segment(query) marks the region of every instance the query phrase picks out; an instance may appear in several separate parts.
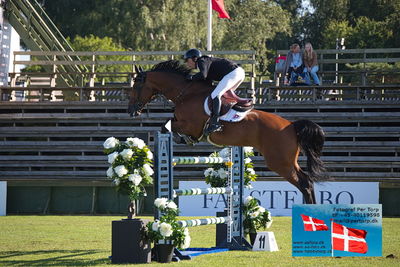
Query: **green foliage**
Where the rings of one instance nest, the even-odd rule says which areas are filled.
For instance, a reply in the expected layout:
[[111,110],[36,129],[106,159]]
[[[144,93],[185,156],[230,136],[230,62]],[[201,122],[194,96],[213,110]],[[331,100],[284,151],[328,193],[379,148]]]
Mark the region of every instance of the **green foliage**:
[[348,21],[344,20],[344,21],[331,20],[324,30],[323,35],[325,40],[324,43],[324,47],[319,47],[321,48],[330,49],[335,48],[336,44],[336,40],[338,37],[343,38],[345,38],[346,42],[346,46],[347,44],[348,38],[354,34],[354,29],[350,26]]
[[[228,167],[226,163],[210,163],[208,168],[204,171],[205,179],[206,183],[213,187],[226,187],[227,183]],[[253,153],[252,147],[244,147],[244,185],[248,187],[252,187],[251,186],[250,182],[256,181],[257,175],[254,170],[254,166],[252,161],[250,157],[254,156],[254,151]],[[224,158],[228,156],[228,148],[225,148],[218,152],[214,151],[211,155],[210,153],[210,157],[222,157]]]
[[185,227],[181,227],[178,222],[177,217],[179,215],[179,211],[175,203],[171,200],[164,198],[157,198],[154,202],[155,206],[160,210],[161,215],[160,219],[153,222],[148,222],[146,232],[145,234],[147,239],[151,241],[156,243],[162,240],[166,241],[166,242],[170,241],[175,247],[180,248],[185,248],[189,247],[190,243],[190,238],[188,229]]
[[282,7],[275,3],[270,1],[250,0],[243,1],[235,0],[229,6],[229,13],[232,18],[227,29],[227,31],[220,45],[213,45],[222,50],[247,50],[249,49],[257,51],[256,59],[259,63],[258,70],[261,76],[267,74],[267,68],[269,61],[268,56],[267,41],[272,40],[279,34],[289,33],[290,29],[289,25],[290,17],[288,12],[282,9]]
[[[114,42],[112,38],[108,37],[101,38],[92,34],[84,37],[77,35],[71,40],[68,38],[72,46],[75,51],[126,51],[123,47]],[[96,64],[96,72],[101,73],[116,73],[120,72],[122,73],[131,72],[131,66],[127,65],[120,65],[114,64],[104,65]],[[128,61],[133,59],[128,56],[110,56],[96,55],[96,61],[114,60],[115,61]],[[127,78],[120,78],[113,76],[115,77],[106,77],[104,81],[111,82],[118,82],[125,81]],[[90,61],[93,59],[91,57],[87,57],[81,56],[81,60],[86,60]],[[86,68],[90,70],[92,65],[86,65]]]
[[349,39],[349,43],[351,44],[351,48],[375,48],[384,47],[386,42],[391,38],[393,34],[392,30],[388,27],[387,22],[383,21],[376,21],[369,18],[363,16],[356,19],[355,22],[354,31],[353,35]]
[[68,39],[71,43],[74,50],[79,51],[125,51],[125,49],[113,41],[113,39],[109,37],[105,37],[101,38],[92,34],[91,34],[84,37],[77,35],[71,40],[69,37]]
[[[373,83],[382,83],[382,79],[384,78],[385,83],[390,83],[394,84],[396,83],[400,83],[400,78],[397,72],[400,68],[400,62],[397,62],[393,64],[385,63],[368,63],[350,64],[346,64],[346,68],[350,69],[351,70],[368,70],[369,72],[368,78],[368,82]],[[374,72],[378,74],[374,76]]]
[[243,224],[245,233],[256,233],[257,230],[269,228],[272,223],[272,218],[270,212],[259,205],[259,200],[250,196],[247,197],[243,206],[243,213],[244,219]]
[[350,25],[349,21],[340,21],[332,20],[326,27],[323,33],[324,39],[324,48],[328,49],[335,47],[336,38],[345,38],[346,42],[346,48],[371,48],[384,47],[386,43],[392,37],[393,33],[385,21],[375,21],[370,19],[366,17],[360,17],[355,20],[355,26]]
[[[72,1],[53,0],[55,1],[46,1],[45,8],[62,32],[72,38],[77,35],[82,36],[91,36],[108,37],[124,48],[136,51],[160,51],[164,50],[179,51],[194,47],[205,50],[207,39],[207,1],[184,0],[119,1],[121,0],[100,1],[88,0],[80,5]],[[257,50],[257,59],[260,63],[258,72],[266,73],[266,66],[268,65],[266,41],[275,38],[278,33],[290,33],[289,22],[290,18],[289,13],[276,3],[272,1],[250,0],[225,0],[225,6],[232,19],[219,19],[217,13],[213,10],[213,50],[225,50],[252,49]],[[99,47],[82,47],[93,50]],[[289,3],[285,6],[294,6]],[[101,47],[105,49],[109,47]]]
[[400,10],[400,0],[387,1],[383,0],[371,0],[363,1],[361,5],[359,0],[341,0],[335,1],[311,0],[310,2],[315,9],[314,14],[308,14],[309,18],[303,27],[308,28],[304,39],[312,41],[315,48],[334,48],[336,38],[346,38],[346,48],[356,49],[357,48],[384,48],[399,47],[399,42],[395,42],[400,38],[395,34],[399,32],[399,28],[400,22],[399,18]]
[[[45,72],[45,70],[42,66],[36,65],[31,65],[29,66],[28,66],[22,69],[21,72],[35,72],[33,73],[41,72]],[[36,60],[37,59],[33,57],[32,60]]]

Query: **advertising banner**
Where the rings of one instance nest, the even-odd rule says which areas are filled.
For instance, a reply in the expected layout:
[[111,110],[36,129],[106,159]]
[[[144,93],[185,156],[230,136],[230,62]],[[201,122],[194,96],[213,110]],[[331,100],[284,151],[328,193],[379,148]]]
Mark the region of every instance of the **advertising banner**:
[[[379,204],[379,184],[376,182],[325,182],[323,183],[315,184],[315,193],[318,204]],[[292,208],[294,204],[304,204],[303,198],[301,192],[288,182],[268,182],[260,181],[252,183],[253,188],[249,189],[245,189],[244,197],[252,196],[261,201],[260,205],[269,210],[272,216],[292,216]],[[195,196],[183,196],[179,197],[179,207],[181,216],[215,216],[217,211],[223,211],[226,206],[226,195],[199,195]],[[198,188],[205,188],[210,187],[204,181],[179,181],[179,189]]]
[[324,256],[333,257],[356,256],[382,256],[382,208],[381,204],[363,204],[341,205],[327,205],[294,205],[292,216],[292,256]]

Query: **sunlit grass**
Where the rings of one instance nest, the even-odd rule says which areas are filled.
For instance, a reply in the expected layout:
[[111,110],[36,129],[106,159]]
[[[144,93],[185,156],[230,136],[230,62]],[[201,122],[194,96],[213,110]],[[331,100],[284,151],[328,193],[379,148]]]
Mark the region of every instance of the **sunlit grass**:
[[[8,216],[0,218],[0,266],[112,266],[109,257],[111,253],[111,221],[120,220],[122,216]],[[341,258],[313,257],[300,257],[292,258],[291,253],[291,217],[276,217],[270,230],[274,231],[280,251],[273,252],[232,251],[215,254],[211,254],[195,257],[193,260],[170,264],[182,266],[249,266],[254,267],[265,266],[400,266],[400,218],[383,218],[383,257],[363,257]],[[215,246],[215,226],[190,227],[190,233],[192,237],[192,247],[210,247]],[[390,254],[394,254],[398,258],[384,258]],[[142,265],[149,266],[158,265],[158,263]]]

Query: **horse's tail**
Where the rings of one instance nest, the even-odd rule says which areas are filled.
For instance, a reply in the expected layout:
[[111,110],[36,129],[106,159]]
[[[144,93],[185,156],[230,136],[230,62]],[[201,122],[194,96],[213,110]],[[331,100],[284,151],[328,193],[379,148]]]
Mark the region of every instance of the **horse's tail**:
[[325,135],[321,127],[315,123],[311,121],[307,120],[298,120],[293,123],[296,133],[299,145],[305,155],[306,155],[307,159],[308,178],[315,182],[321,181],[329,179],[329,176],[320,157],[322,153],[322,149],[324,144],[325,139]]

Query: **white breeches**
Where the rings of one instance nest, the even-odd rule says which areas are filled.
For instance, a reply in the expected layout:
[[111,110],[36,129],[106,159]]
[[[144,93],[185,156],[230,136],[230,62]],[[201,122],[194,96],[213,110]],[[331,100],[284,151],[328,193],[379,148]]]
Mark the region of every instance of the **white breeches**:
[[245,72],[243,68],[239,67],[238,67],[226,75],[224,77],[218,84],[217,86],[211,94],[212,99],[213,98],[217,97],[220,99],[225,92],[229,90],[230,90],[234,91],[243,81],[245,77]]

